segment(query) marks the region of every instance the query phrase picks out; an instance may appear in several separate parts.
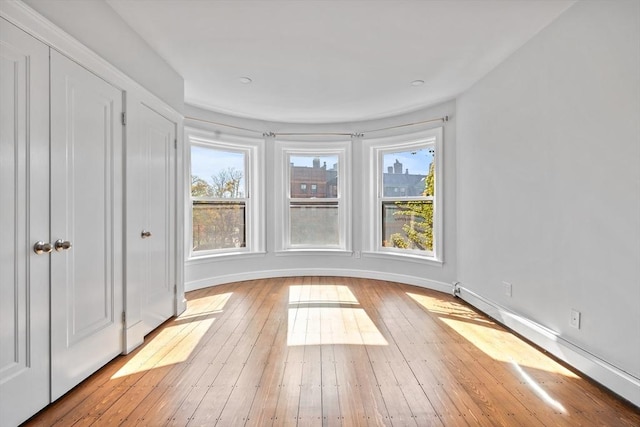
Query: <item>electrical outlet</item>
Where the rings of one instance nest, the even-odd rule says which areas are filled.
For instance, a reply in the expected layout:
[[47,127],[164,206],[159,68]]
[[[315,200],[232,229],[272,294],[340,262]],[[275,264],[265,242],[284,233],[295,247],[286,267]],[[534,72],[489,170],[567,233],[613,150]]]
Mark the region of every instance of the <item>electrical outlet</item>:
[[580,329],[581,317],[581,312],[574,309],[571,309],[570,325],[576,329]]
[[508,282],[504,281],[503,282],[505,296],[512,297],[512,284]]

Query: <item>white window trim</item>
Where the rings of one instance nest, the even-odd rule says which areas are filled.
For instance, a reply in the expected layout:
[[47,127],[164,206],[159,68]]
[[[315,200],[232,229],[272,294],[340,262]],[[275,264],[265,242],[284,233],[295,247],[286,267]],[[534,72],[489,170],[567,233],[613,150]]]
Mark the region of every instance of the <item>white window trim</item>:
[[[339,254],[346,251],[350,254],[352,242],[351,233],[352,204],[351,199],[351,141],[309,142],[275,141],[274,167],[278,174],[275,178],[275,214],[277,219],[274,224],[275,228],[275,245],[276,255],[299,253],[311,254],[316,253],[330,253]],[[339,232],[340,238],[339,244],[334,246],[300,245],[290,246],[290,223],[289,215],[290,169],[288,160],[291,155],[311,156],[316,155],[324,156],[337,155],[339,164],[338,173]],[[307,184],[307,190],[311,186]]]
[[[186,177],[188,201],[185,229],[187,260],[196,260],[226,258],[230,256],[264,254],[265,250],[265,190],[263,177],[264,173],[264,141],[260,139],[229,135],[220,136],[215,132],[185,127],[185,138],[187,142]],[[241,248],[230,248],[193,252],[193,205],[191,197],[191,145],[195,145],[234,152],[241,152],[245,154],[245,176],[246,194],[244,199],[246,216],[245,223],[246,246]]]
[[[428,130],[411,134],[375,139],[363,139],[363,146],[368,157],[369,161],[365,163],[365,175],[367,179],[363,191],[363,206],[367,207],[363,216],[363,256],[378,257],[393,259],[405,259],[415,261],[424,260],[431,264],[441,265],[443,261],[444,246],[443,237],[444,220],[443,211],[443,156],[443,127]],[[435,186],[434,209],[434,252],[426,254],[416,250],[406,250],[384,247],[382,245],[382,214],[381,203],[383,199],[382,177],[383,172],[382,157],[385,153],[412,149],[426,144],[424,143],[433,143],[435,147]]]

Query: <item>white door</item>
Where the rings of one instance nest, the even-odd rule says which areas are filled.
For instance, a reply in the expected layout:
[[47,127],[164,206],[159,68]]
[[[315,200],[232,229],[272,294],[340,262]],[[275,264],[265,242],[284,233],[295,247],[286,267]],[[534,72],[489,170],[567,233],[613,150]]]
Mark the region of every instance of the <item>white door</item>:
[[123,348],[122,218],[123,214],[122,197],[122,92],[52,49],[51,59],[51,241],[59,243],[51,257],[51,382],[52,400],[56,399],[120,353]]
[[[49,385],[49,247],[49,172],[49,48],[0,17],[0,243],[0,339],[0,424],[17,425],[48,404],[50,400]],[[32,250],[36,241],[42,241],[42,253],[38,255]]]
[[128,258],[130,262],[127,268],[132,272],[129,278],[136,280],[141,294],[141,319],[144,324],[144,334],[148,333],[174,314],[175,310],[175,267],[174,263],[175,229],[175,206],[173,202],[175,190],[175,149],[176,125],[148,107],[139,103],[136,120],[138,128],[137,138],[128,146],[129,163],[131,173],[136,175],[129,181],[128,210],[135,218],[127,222],[128,246]]

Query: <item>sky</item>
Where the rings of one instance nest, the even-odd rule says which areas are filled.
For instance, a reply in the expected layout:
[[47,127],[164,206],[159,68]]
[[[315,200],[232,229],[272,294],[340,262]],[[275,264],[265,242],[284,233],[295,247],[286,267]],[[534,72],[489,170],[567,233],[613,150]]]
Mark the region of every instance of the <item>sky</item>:
[[296,166],[301,166],[312,167],[314,158],[320,158],[320,166],[322,166],[325,161],[327,165],[327,169],[331,169],[334,164],[339,164],[338,156],[315,156],[311,155],[307,156],[294,155],[290,156],[290,161]]
[[226,151],[195,145],[191,145],[191,175],[200,177],[211,184],[211,176],[215,175],[220,171],[231,167],[243,172],[243,178],[240,183],[241,187],[244,187],[245,166],[244,153]]
[[[232,167],[243,172],[243,178],[245,174],[244,153],[225,151],[196,145],[192,145],[191,150],[191,174],[197,176],[210,182],[210,177],[219,171],[227,168]],[[403,173],[408,168],[410,174],[414,174],[427,175],[429,165],[433,160],[433,155],[429,153],[427,149],[419,149],[421,150],[386,153],[383,155],[384,171],[386,172],[388,167],[393,165],[396,159],[403,164]],[[307,166],[311,168],[314,156],[301,156],[298,155],[290,157],[296,166]],[[321,166],[326,161],[328,170],[332,167],[334,163],[338,163],[338,156],[319,156]],[[244,178],[240,184],[244,187]]]
[[384,173],[389,169],[387,168],[394,165],[396,159],[403,164],[403,174],[407,168],[410,174],[427,175],[430,163],[433,161],[433,154],[429,153],[428,149],[423,149],[398,152],[386,153],[383,156]]

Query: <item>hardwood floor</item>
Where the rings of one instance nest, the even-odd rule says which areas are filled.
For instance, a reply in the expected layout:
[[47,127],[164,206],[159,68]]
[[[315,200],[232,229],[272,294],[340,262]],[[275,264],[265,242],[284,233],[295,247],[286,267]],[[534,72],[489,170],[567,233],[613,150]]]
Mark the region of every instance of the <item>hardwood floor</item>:
[[140,425],[157,426],[320,425],[517,426],[640,426],[640,411],[579,376],[453,297],[437,292],[390,282],[334,277],[272,278],[225,285],[187,293],[188,310],[179,317],[168,321],[146,338],[144,345],[128,356],[120,356],[26,423],[35,426]]

